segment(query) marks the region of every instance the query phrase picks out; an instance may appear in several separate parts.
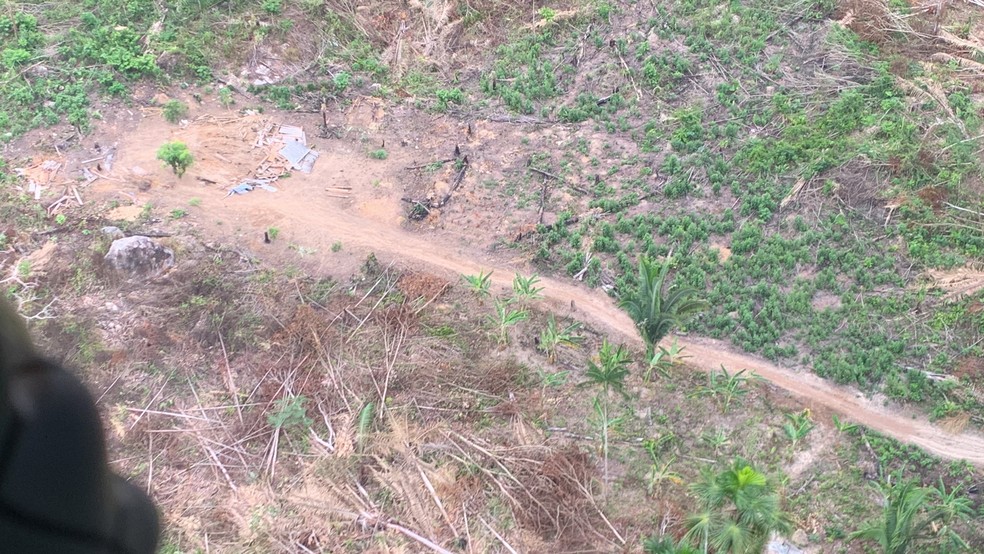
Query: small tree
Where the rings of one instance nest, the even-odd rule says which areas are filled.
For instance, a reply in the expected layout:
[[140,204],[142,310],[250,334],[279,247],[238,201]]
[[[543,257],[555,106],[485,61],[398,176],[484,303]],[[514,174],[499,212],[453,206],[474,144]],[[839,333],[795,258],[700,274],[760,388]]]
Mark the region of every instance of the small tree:
[[162,161],[171,168],[178,177],[181,177],[192,164],[194,159],[189,149],[184,143],[176,141],[171,141],[163,144],[157,152],[157,159]]
[[757,471],[747,462],[739,458],[729,468],[716,472],[709,468],[704,468],[701,479],[691,485],[691,491],[698,503],[700,511],[687,518],[685,539],[694,542],[704,553],[715,552],[721,554],[757,554],[763,552],[771,533],[788,533],[792,526],[789,517],[782,511],[780,498],[765,475]]
[[669,333],[673,327],[686,322],[686,320],[708,307],[708,302],[698,298],[698,290],[688,287],[672,286],[664,293],[670,266],[669,258],[660,263],[645,256],[641,256],[639,264],[639,282],[636,290],[629,292],[622,297],[620,305],[635,322],[647,347],[647,360],[653,359],[658,342]]
[[581,386],[594,386],[602,389],[601,394],[594,399],[594,408],[600,419],[599,423],[602,433],[602,447],[604,462],[604,476],[607,484],[608,478],[608,449],[609,443],[608,436],[609,428],[620,420],[610,418],[610,405],[609,398],[612,391],[617,392],[626,398],[625,381],[629,374],[628,366],[630,362],[628,351],[621,345],[615,347],[604,338],[598,357],[599,363],[592,360],[588,360],[588,368],[585,374],[587,380],[581,383]]

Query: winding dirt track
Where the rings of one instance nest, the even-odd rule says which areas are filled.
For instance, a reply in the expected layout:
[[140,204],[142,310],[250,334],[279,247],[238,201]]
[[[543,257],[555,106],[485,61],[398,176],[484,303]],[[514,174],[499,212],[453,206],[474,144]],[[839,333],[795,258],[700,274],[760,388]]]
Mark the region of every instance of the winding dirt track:
[[[452,281],[460,275],[493,270],[492,282],[503,288],[509,288],[515,271],[528,272],[528,268],[510,267],[509,262],[495,262],[488,253],[465,244],[461,237],[439,232],[416,234],[405,231],[399,224],[399,187],[367,193],[345,204],[319,193],[327,183],[346,183],[357,173],[360,184],[377,178],[399,182],[377,165],[366,165],[362,151],[339,142],[319,162],[313,175],[296,174],[281,191],[274,195],[261,192],[220,200],[206,199],[201,208],[208,215],[197,221],[209,235],[228,236],[234,241],[255,243],[261,230],[276,225],[287,238],[321,253],[309,258],[327,269],[340,264],[341,258],[329,253],[336,241],[366,249],[406,265],[422,265],[433,271],[444,271]],[[921,416],[895,407],[886,407],[864,398],[857,391],[827,383],[814,375],[778,366],[758,357],[740,353],[722,342],[690,337],[677,337],[678,343],[686,348],[690,365],[704,371],[716,371],[723,365],[731,371],[747,369],[800,399],[806,405],[835,412],[855,422],[946,459],[964,459],[984,469],[984,436],[976,432],[948,433]],[[572,315],[616,340],[641,347],[641,341],[630,319],[602,291],[590,290],[565,281],[543,277],[545,301],[559,314],[573,311]],[[173,133],[156,118],[145,118],[138,129],[122,141],[129,146],[122,153],[117,167],[138,164],[145,168],[155,168],[155,178],[172,184],[154,189],[155,200],[168,207],[187,206],[188,198],[203,193],[190,177],[180,181],[168,176],[153,157],[161,136]],[[206,138],[196,137],[194,127],[174,134],[199,149],[205,148]],[[119,187],[117,180],[96,185],[108,194]],[[203,165],[197,171],[220,171],[224,165]],[[397,169],[411,160],[393,160],[389,164]],[[228,222],[220,227],[216,220]]]
[[[679,345],[686,347],[690,365],[704,371],[718,370],[723,365],[730,370],[747,369],[798,398],[807,405],[830,410],[850,420],[906,443],[910,443],[942,458],[967,461],[984,469],[984,437],[974,432],[948,433],[931,423],[924,417],[877,405],[855,391],[826,382],[814,375],[781,367],[756,356],[734,352],[732,348],[719,341],[688,337],[675,337]],[[333,210],[327,218],[320,210],[298,210],[288,202],[265,205],[257,210],[309,233],[318,232],[337,240],[371,249],[384,258],[390,257],[410,266],[419,263],[449,273],[452,280],[461,275],[493,270],[492,282],[503,288],[510,287],[514,273],[521,269],[476,259],[476,253],[464,249],[454,238],[442,235],[432,238],[412,234],[394,225],[388,226],[342,210]],[[543,276],[544,298],[556,312],[564,313],[575,307],[572,315],[618,340],[641,347],[642,343],[631,321],[606,294]]]

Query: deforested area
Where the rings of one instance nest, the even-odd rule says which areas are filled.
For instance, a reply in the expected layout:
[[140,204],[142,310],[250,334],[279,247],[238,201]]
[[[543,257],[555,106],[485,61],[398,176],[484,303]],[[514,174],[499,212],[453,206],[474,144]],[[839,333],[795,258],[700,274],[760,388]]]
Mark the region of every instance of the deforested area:
[[4,292],[49,355],[75,369],[98,401],[115,470],[152,494],[163,519],[160,552],[554,552],[739,553],[780,552],[976,552],[984,549],[984,257],[984,203],[981,171],[984,63],[984,6],[970,0],[576,0],[552,2],[283,0],[198,2],[3,2],[0,17],[0,273]]

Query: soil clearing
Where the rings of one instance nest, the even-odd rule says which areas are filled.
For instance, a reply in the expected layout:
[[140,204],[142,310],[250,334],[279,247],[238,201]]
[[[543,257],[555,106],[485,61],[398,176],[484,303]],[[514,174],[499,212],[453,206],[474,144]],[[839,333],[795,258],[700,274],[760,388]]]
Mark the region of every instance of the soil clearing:
[[[226,197],[226,188],[257,162],[247,143],[253,139],[248,127],[254,120],[205,118],[182,129],[168,125],[156,117],[145,117],[133,130],[119,137],[119,159],[108,179],[96,182],[88,192],[106,200],[123,198],[119,191],[161,209],[188,209],[187,221],[205,235],[226,238],[276,267],[302,266],[316,273],[343,274],[358,265],[368,251],[383,260],[445,272],[449,278],[493,270],[492,283],[508,289],[516,272],[531,273],[525,258],[509,258],[489,249],[494,239],[515,224],[474,198],[484,167],[503,166],[510,157],[507,149],[521,130],[515,125],[481,122],[483,142],[468,149],[475,169],[447,208],[458,216],[454,231],[434,221],[417,232],[407,231],[400,198],[412,187],[406,167],[447,158],[454,143],[439,138],[458,125],[448,119],[406,113],[396,116],[402,137],[379,130],[380,113],[373,113],[363,122],[354,109],[343,116],[350,139],[309,141],[321,154],[311,174],[298,173],[277,183],[278,193],[257,190],[242,196]],[[859,392],[827,382],[814,375],[778,366],[756,356],[739,353],[719,341],[678,335],[675,339],[691,358],[687,364],[704,371],[747,369],[815,408],[825,408],[902,442],[914,444],[941,458],[965,460],[984,468],[984,437],[975,432],[948,433],[915,412],[864,398]],[[545,300],[558,313],[568,313],[614,338],[639,348],[642,344],[631,320],[603,292],[542,276]],[[200,159],[181,180],[174,177],[153,158],[157,147],[168,137],[187,142]],[[311,136],[315,118],[283,114],[280,122],[306,125]],[[380,144],[391,144],[386,160],[369,159],[366,152]],[[281,238],[268,245],[262,244],[265,229],[276,227]],[[328,186],[351,187],[351,196],[341,197],[324,192]],[[204,185],[197,177],[218,181],[217,185]],[[469,220],[461,214],[485,214]],[[202,199],[189,208],[190,198]]]

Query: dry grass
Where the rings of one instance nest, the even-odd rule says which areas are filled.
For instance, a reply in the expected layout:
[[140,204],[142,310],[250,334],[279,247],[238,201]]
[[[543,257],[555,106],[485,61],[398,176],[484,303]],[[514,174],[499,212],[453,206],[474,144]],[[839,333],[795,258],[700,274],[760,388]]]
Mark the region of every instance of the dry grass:
[[941,289],[946,293],[939,299],[944,302],[956,301],[962,298],[975,295],[984,290],[984,268],[977,265],[970,265],[952,270],[942,270],[936,269],[927,271],[925,275],[930,281],[932,287]]
[[[337,551],[359,545],[359,550],[462,552],[606,549],[624,542],[594,500],[595,467],[590,455],[569,444],[550,444],[529,422],[528,407],[543,404],[529,400],[521,367],[506,354],[496,355],[477,309],[470,321],[457,321],[455,335],[446,335],[447,318],[458,316],[435,308],[437,298],[460,305],[476,301],[469,295],[456,292],[443,280],[425,274],[404,274],[371,263],[349,291],[344,287],[311,303],[314,282],[249,279],[252,261],[228,251],[222,255],[220,279],[209,264],[186,264],[155,289],[132,287],[124,296],[142,310],[127,313],[127,332],[104,347],[124,349],[132,341],[123,376],[93,376],[96,383],[106,382],[102,403],[109,414],[118,467],[153,493],[164,515],[168,543],[217,552],[237,552],[258,548],[280,552]],[[173,353],[154,366],[144,363],[163,348]],[[371,417],[359,419],[371,402]],[[190,297],[202,306],[187,307]]]
[[860,38],[907,57],[940,64],[956,63],[961,69],[955,76],[972,82],[984,77],[984,66],[980,63],[984,58],[984,42],[972,32],[964,39],[947,30],[950,1],[931,0],[915,4],[906,15],[892,10],[885,0],[841,0],[838,11],[840,15],[839,23],[855,32]]

